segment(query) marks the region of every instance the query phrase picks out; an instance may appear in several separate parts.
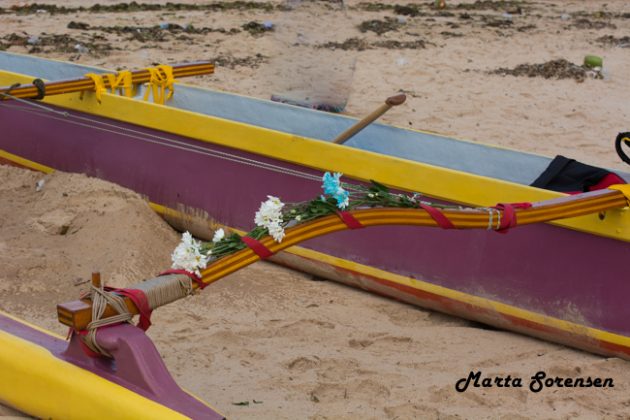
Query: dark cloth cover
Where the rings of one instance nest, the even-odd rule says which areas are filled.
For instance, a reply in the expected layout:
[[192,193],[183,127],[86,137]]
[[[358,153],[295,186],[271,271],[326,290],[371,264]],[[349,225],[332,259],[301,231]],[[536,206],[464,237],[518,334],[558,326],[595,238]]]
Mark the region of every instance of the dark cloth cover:
[[530,186],[566,193],[573,194],[607,188],[609,186],[615,184],[626,184],[625,180],[608,170],[592,166],[558,155],[551,162],[547,168]]

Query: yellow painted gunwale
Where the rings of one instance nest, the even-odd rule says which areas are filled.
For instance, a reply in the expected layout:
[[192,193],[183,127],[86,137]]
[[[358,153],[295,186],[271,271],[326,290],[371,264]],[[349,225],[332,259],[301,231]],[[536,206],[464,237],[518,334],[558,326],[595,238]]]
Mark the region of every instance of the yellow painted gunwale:
[[[140,418],[163,419],[189,419],[186,416],[86,370],[58,358],[45,348],[0,329],[0,365],[2,369],[2,380],[0,380],[0,402],[28,414],[43,418],[84,419],[97,419],[110,418],[135,420]],[[0,310],[0,314],[50,336],[62,340],[66,338]],[[190,395],[209,407],[218,412],[215,408],[191,393],[186,391]]]
[[141,418],[164,419],[187,419],[188,417],[137,394],[121,386],[106,380],[97,375],[57,358],[45,348],[0,330],[0,365],[2,369],[2,380],[0,380],[0,402],[28,414],[42,418],[85,419],[97,419],[110,418],[135,420]]
[[[466,173],[316,140],[178,109],[105,93],[100,104],[91,92],[82,96],[78,93],[46,97],[43,102],[73,110],[84,112],[192,138],[201,141],[229,147],[289,162],[296,162],[304,166],[324,171],[329,170],[343,172],[349,177],[359,180],[376,179],[385,184],[398,189],[421,192],[431,197],[473,206],[490,206],[500,202],[540,201],[563,196],[564,194]],[[556,225],[597,235],[630,242],[630,212],[612,209],[603,220],[594,214],[551,222]],[[32,77],[0,70],[0,84],[29,83]]]

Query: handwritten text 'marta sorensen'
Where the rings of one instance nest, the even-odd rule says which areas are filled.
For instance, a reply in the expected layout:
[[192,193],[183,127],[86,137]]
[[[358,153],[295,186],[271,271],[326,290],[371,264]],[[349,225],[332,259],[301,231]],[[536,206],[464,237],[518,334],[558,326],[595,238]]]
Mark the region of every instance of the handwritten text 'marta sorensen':
[[[569,377],[548,376],[544,371],[539,371],[530,378],[528,385],[529,390],[536,393],[541,391],[545,388],[584,388],[582,387],[610,388],[614,387],[614,382],[612,378],[589,377],[577,377],[573,378]],[[505,376],[483,376],[481,371],[470,371],[467,377],[459,379],[454,386],[458,392],[464,392],[471,386],[475,388],[481,387],[486,388],[496,387],[501,388],[523,388],[523,378],[509,375]]]

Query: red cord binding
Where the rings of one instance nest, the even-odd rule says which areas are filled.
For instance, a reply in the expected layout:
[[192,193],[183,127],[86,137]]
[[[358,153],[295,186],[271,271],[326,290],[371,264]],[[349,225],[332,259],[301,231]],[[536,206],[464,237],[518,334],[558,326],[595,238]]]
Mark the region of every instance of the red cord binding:
[[363,228],[364,227],[359,220],[356,219],[350,212],[342,211],[337,211],[336,213],[344,224],[351,230]]
[[532,204],[528,202],[522,202],[520,203],[500,203],[493,207],[498,210],[502,211],[502,215],[501,220],[499,227],[496,231],[500,233],[507,233],[509,229],[517,226],[517,219],[515,209],[526,209],[532,207]]
[[240,237],[244,243],[255,253],[262,259],[265,259],[270,257],[275,254],[264,245],[260,242],[254,238],[247,236]]
[[444,229],[454,229],[455,227],[451,221],[438,209],[425,204],[419,203],[419,207],[426,211],[437,224],[440,227]]
[[152,308],[150,308],[148,300],[146,294],[142,290],[136,289],[112,289],[112,291],[120,295],[128,297],[134,304],[138,310],[139,314],[139,321],[137,325],[140,328],[144,331],[147,331],[151,325],[151,320]]

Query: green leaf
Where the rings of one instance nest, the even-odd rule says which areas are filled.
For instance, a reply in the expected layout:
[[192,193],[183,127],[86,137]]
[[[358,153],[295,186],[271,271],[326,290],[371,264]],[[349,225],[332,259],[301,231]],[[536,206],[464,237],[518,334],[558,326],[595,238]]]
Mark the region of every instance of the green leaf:
[[370,180],[371,183],[373,188],[375,188],[377,191],[382,192],[388,193],[389,191],[389,189],[385,186],[382,184],[381,184],[374,180]]

